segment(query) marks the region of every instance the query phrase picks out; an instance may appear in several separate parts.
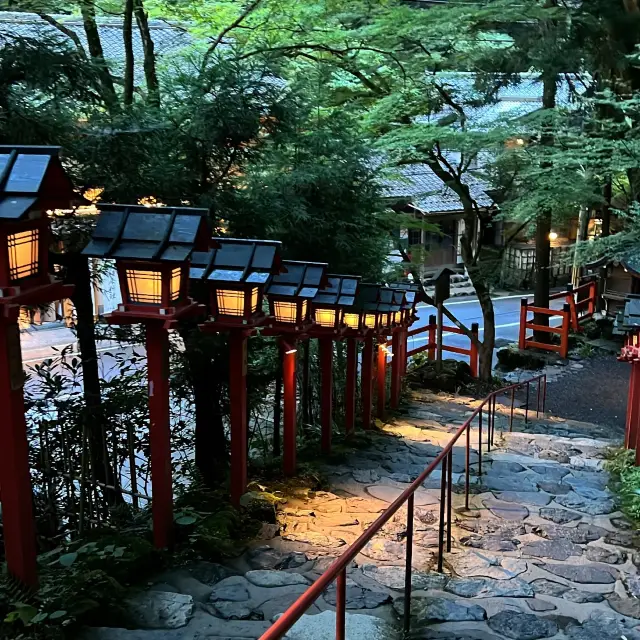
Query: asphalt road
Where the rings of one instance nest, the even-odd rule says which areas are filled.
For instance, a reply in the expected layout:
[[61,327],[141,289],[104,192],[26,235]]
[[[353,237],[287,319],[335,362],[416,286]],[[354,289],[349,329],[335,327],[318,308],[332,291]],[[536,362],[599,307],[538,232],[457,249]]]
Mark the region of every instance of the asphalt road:
[[[21,339],[23,361],[26,366],[38,364],[47,358],[54,357],[63,348],[68,345],[75,345],[75,339],[71,330],[61,326],[45,326],[31,328],[22,332]],[[507,295],[494,298],[494,307],[496,322],[496,338],[517,342],[518,334],[521,295]],[[452,298],[446,305],[461,322],[470,327],[473,322],[478,322],[481,337],[484,327],[480,305],[475,297]],[[107,343],[99,343],[98,348],[101,359],[101,367],[104,375],[111,377],[117,370],[115,359],[110,355],[114,350],[114,345]],[[417,309],[419,318],[411,327],[415,329],[427,325],[430,315],[435,315],[436,311],[434,307],[422,304]],[[469,348],[469,340],[466,336],[444,332],[443,344],[465,348]],[[410,348],[414,348],[426,342],[428,338],[426,332],[410,338]],[[467,357],[449,353],[444,356],[459,359]],[[554,308],[561,308],[563,300],[554,301]],[[560,318],[552,318],[552,324],[559,325]],[[445,317],[445,326],[450,323]]]
[[[512,341],[518,341],[520,311],[522,294],[514,295],[499,296],[493,299],[496,328],[496,339],[502,339]],[[484,329],[484,324],[480,305],[476,297],[459,297],[448,302],[444,305],[466,326],[471,327],[471,323],[478,323],[481,339]],[[412,330],[428,324],[430,315],[436,315],[436,308],[430,305],[423,304],[418,306],[418,314],[419,318],[412,326]],[[466,336],[444,332],[442,344],[465,348],[469,348],[469,340]],[[429,341],[426,332],[410,338],[409,348],[415,348]],[[452,353],[447,353],[444,358],[464,359],[467,357]],[[561,308],[565,300],[557,300],[552,302],[552,308]],[[551,319],[551,326],[559,326],[561,319],[557,317]],[[444,321],[445,326],[452,324],[445,316]]]

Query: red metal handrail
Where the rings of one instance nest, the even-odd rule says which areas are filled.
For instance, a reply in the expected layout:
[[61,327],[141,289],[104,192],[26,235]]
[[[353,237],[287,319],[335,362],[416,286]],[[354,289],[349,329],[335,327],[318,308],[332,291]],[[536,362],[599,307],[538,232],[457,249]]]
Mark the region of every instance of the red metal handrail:
[[414,505],[414,495],[437,466],[441,465],[440,511],[438,547],[438,571],[442,574],[445,539],[445,514],[446,518],[446,550],[451,551],[451,508],[453,447],[466,432],[465,481],[465,508],[469,508],[471,435],[472,422],[478,417],[478,476],[482,475],[482,443],[483,409],[488,404],[487,428],[487,452],[492,448],[495,431],[496,397],[511,390],[510,432],[513,427],[515,391],[526,386],[525,423],[528,419],[530,385],[537,381],[537,394],[536,415],[544,411],[546,396],[546,373],[527,380],[507,386],[489,394],[456,432],[440,453],[417,478],[359,537],[282,615],[258,640],[280,640],[332,582],[336,581],[336,640],[345,640],[346,586],[346,569],[357,555],[403,505],[407,502],[407,538],[404,599],[404,632],[408,633],[410,626],[412,556]]

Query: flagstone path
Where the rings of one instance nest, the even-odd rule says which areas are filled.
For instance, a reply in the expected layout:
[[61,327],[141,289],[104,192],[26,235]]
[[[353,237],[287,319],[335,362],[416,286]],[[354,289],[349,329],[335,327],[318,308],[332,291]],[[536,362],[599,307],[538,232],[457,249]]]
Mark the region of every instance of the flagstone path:
[[[490,640],[505,639],[640,640],[640,552],[635,551],[636,533],[620,513],[602,467],[605,449],[621,438],[606,427],[556,418],[532,418],[526,426],[518,410],[513,433],[499,434],[507,425],[507,409],[496,421],[496,447],[483,454],[483,476],[477,476],[477,449],[472,454],[473,491],[469,511],[464,510],[464,448],[456,447],[453,454],[454,508],[453,547],[445,557],[445,575],[436,573],[440,478],[437,470],[416,494],[411,639]],[[475,403],[465,398],[418,392],[402,415],[372,435],[372,447],[352,454],[344,465],[326,467],[332,492],[302,492],[278,508],[278,524],[263,527],[264,539],[225,567],[205,562],[160,576],[151,591],[140,595],[131,607],[141,630],[91,629],[86,637],[92,640],[154,640],[255,639],[318,577],[430,463],[467,417]],[[347,639],[397,639],[403,600],[406,512],[402,509],[361,552],[347,572]],[[332,586],[286,638],[312,640],[333,639],[335,590]],[[471,439],[478,446],[475,429]]]

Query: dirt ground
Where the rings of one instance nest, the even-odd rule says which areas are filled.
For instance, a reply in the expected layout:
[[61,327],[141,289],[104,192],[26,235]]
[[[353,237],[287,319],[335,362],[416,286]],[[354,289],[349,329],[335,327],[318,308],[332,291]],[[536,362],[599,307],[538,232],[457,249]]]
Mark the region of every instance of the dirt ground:
[[594,357],[580,361],[584,368],[571,370],[554,382],[549,382],[546,407],[550,414],[576,420],[592,422],[613,428],[612,437],[624,434],[630,368],[629,364],[616,361],[614,354]]

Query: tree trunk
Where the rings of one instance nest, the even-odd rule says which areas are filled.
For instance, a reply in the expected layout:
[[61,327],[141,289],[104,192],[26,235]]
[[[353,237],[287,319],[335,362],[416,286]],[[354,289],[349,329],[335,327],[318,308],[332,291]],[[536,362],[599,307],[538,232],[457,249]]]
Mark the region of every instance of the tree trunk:
[[[535,237],[536,247],[536,258],[534,300],[534,306],[549,308],[550,271],[551,243],[549,235],[551,231],[552,217],[552,210],[544,209],[539,211],[536,223],[536,233]],[[543,77],[543,109],[553,109],[556,105],[556,96],[557,90],[555,74],[548,74]],[[553,144],[553,131],[547,130],[541,137],[541,146]],[[534,314],[535,323],[542,326],[549,326],[549,316],[541,314]],[[536,341],[547,343],[550,337],[547,332],[538,331],[533,333]],[[541,166],[549,166],[547,162]]]
[[144,11],[143,0],[133,0],[136,19],[141,37],[144,55],[144,67],[145,79],[147,87],[147,100],[148,104],[158,107],[160,104],[160,96],[154,49],[154,43],[150,31],[148,21],[148,14]]
[[125,106],[129,106],[133,104],[134,82],[134,55],[132,35],[133,11],[133,0],[125,0],[123,23],[123,40],[125,57],[124,68],[124,87],[123,102]]
[[105,60],[95,13],[95,5],[93,0],[82,0],[80,8],[86,37],[90,55],[93,61],[97,64],[102,88],[103,97],[108,107],[113,110],[119,110],[118,100],[113,81]]
[[574,251],[572,274],[572,282],[573,286],[579,286],[580,283],[581,269],[579,261],[579,245],[587,240],[589,213],[588,207],[581,206],[579,214],[578,231]]
[[612,181],[610,177],[606,181],[604,186],[603,195],[605,202],[602,208],[602,222],[601,237],[606,237],[610,235],[611,215],[612,191]]
[[[66,283],[76,285],[71,298],[76,314],[75,329],[79,347],[83,380],[83,392],[86,409],[85,417],[86,431],[89,435],[89,443],[90,455],[96,480],[115,489],[106,489],[104,493],[108,503],[112,505],[122,503],[123,499],[115,472],[107,452],[106,441],[110,427],[102,406],[99,364],[96,342],[92,295],[92,288],[89,258],[80,254],[64,254],[64,264],[66,268]],[[60,256],[56,256],[54,260],[59,261]]]
[[222,383],[216,363],[201,345],[202,336],[196,327],[184,326],[179,330],[184,342],[188,372],[194,395],[195,421],[195,463],[206,485],[215,488],[226,476],[228,465],[227,440],[225,435],[223,413],[220,402]]

